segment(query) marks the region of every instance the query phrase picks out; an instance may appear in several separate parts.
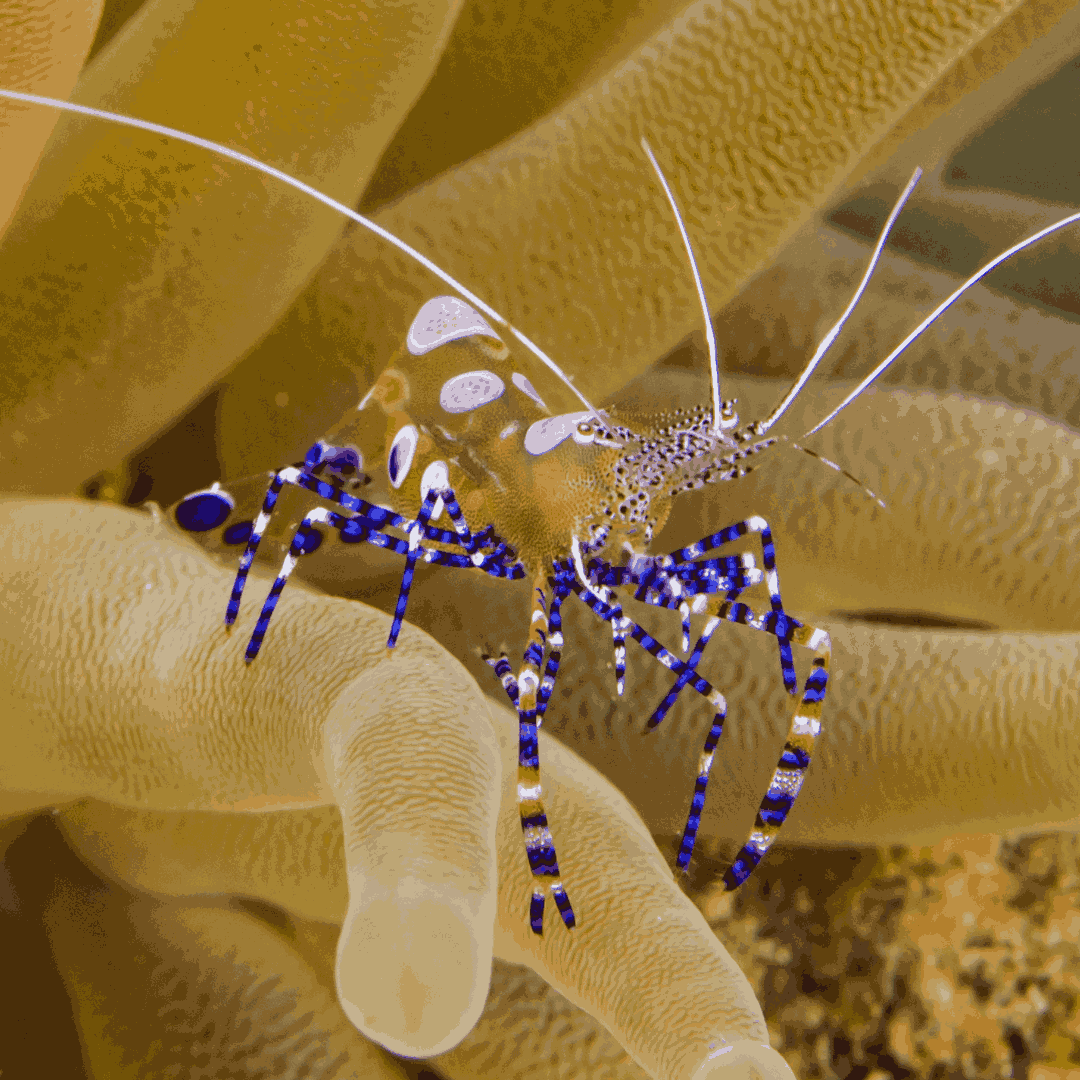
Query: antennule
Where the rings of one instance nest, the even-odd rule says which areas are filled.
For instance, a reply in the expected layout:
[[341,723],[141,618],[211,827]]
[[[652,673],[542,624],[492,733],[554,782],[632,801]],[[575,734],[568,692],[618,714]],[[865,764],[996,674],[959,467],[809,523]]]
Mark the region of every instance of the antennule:
[[783,443],[816,459],[823,464],[837,472],[856,485],[872,500],[883,509],[888,509],[887,505],[867,483],[835,462],[821,454],[800,444],[788,441],[784,438]]
[[942,314],[969,289],[999,265],[1015,254],[1058,230],[1080,221],[1080,211],[1050,225],[1022,240],[999,255],[984,266],[962,284],[925,319],[831,412],[814,427],[804,434],[802,439],[812,435],[832,421],[839,413],[868,387]]
[[689,237],[677,204],[673,194],[647,140],[643,136],[641,144],[653,167],[671,207],[686,250],[703,315],[709,356],[712,387],[712,433],[718,439],[721,435],[720,420],[721,410],[717,353],[715,337],[706,296]]
[[895,204],[881,232],[862,280],[844,312],[820,342],[812,358],[785,397],[765,421],[758,426],[759,432],[764,433],[781,417],[798,395],[809,378],[833,343],[860,300],[876,267],[893,226],[909,197],[922,175],[922,169],[917,167],[904,190]]
[[161,124],[59,99],[0,88],[0,98],[49,107],[145,131],[192,145],[247,166],[283,182],[355,222],[409,256],[457,292],[471,304],[514,336],[573,392],[589,412],[599,419],[600,413],[575,386],[572,381],[550,357],[503,316],[421,253],[370,219],[288,173],[224,145]]

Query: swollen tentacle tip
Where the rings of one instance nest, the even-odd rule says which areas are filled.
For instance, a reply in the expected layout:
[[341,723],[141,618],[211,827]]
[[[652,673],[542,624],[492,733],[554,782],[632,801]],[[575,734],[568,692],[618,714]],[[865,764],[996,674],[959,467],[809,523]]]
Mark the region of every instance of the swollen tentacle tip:
[[335,976],[339,1002],[350,1022],[364,1034],[394,1053],[408,1057],[428,1057],[450,1050],[472,1029],[483,1010],[490,973],[495,905],[494,888],[469,890],[458,867],[421,857],[396,858],[391,842],[354,851],[360,865],[349,868],[349,907],[338,942]]
[[730,1044],[718,1046],[710,1051],[705,1059],[691,1075],[691,1080],[766,1080],[795,1080],[795,1074],[780,1054],[768,1045],[752,1039],[743,1039]]

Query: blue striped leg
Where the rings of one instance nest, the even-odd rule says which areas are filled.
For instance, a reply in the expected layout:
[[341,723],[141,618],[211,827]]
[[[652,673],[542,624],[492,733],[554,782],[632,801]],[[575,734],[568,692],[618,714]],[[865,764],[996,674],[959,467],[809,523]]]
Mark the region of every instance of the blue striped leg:
[[[745,604],[726,598],[719,604],[707,631],[709,637],[721,619],[768,633],[780,640],[807,648],[816,654],[799,703],[790,722],[787,738],[768,790],[758,809],[754,827],[723,878],[729,891],[742,883],[765,854],[794,804],[811,759],[814,742],[820,731],[820,718],[827,685],[831,646],[827,631],[803,624],[783,611],[759,615]],[[680,677],[649,721],[650,728],[662,720],[685,685],[694,685],[696,661],[687,666],[691,675],[669,662],[648,643],[638,636],[639,627],[634,629],[634,637]],[[693,845],[693,836],[687,848],[688,831],[680,848],[679,864],[683,869],[688,864]],[[707,635],[699,643],[701,651],[707,643]]]
[[[691,858],[699,828],[716,747],[721,736],[726,715],[726,703],[722,698],[706,738],[703,750],[699,758],[699,768],[688,814],[676,861],[678,868],[686,871]],[[650,731],[662,722],[684,686],[695,676],[696,668],[711,637],[721,620],[714,616],[709,620],[688,661],[686,670],[679,674],[676,684],[654,712],[647,723],[647,727]]]
[[548,653],[543,676],[538,689],[536,713],[537,717],[537,727],[541,725],[558,676],[564,640],[562,629],[561,607],[563,602],[572,592],[569,582],[573,580],[573,569],[567,564],[553,563],[555,574],[549,581],[553,590],[548,615],[549,630],[548,641]]
[[676,686],[646,724],[651,729],[659,724],[683,687],[689,685],[706,699],[716,711],[704,751],[699,760],[699,773],[679,852],[679,867],[685,869],[692,853],[698,830],[715,748],[723,729],[727,708],[724,696],[696,671],[696,667],[720,619],[712,618],[695,647],[689,663],[681,661],[642,628],[624,615],[618,605],[610,606],[575,582],[571,586],[577,594],[596,615],[605,620],[621,620],[626,632],[657,660],[677,676]]
[[[625,643],[629,624],[629,620],[622,618],[613,618],[610,622],[613,642],[614,662],[617,695],[621,697],[625,690],[626,650]],[[594,584],[590,581],[592,587],[601,600],[610,605],[614,602],[611,591],[606,585]]]
[[545,646],[548,621],[544,588],[546,576],[542,571],[534,580],[534,596],[528,642],[517,680],[518,689],[519,739],[518,802],[527,855],[534,881],[530,909],[530,927],[535,934],[542,935],[545,900],[545,880],[567,929],[575,927],[576,919],[561,879],[554,842],[543,805],[539,771],[537,705],[540,666]]
[[440,490],[433,486],[425,493],[416,521],[408,529],[408,551],[397,598],[392,625],[387,641],[387,649],[394,649],[401,630],[413,579],[417,560],[421,552],[420,539],[424,529],[430,519],[441,494]]
[[[572,544],[573,558],[567,565],[570,569],[576,571],[576,577],[586,589],[592,592],[606,604],[613,604],[614,600],[610,588],[600,580],[597,571],[598,565],[607,566],[602,561],[593,559],[586,565],[583,558],[602,545],[606,540],[609,531],[605,528],[598,530],[599,536],[590,543],[579,541],[577,537],[573,538]],[[625,643],[627,622],[623,619],[613,619],[609,622],[612,634],[617,696],[623,696],[625,685],[626,657]]]
[[491,666],[499,679],[514,709],[518,709],[519,695],[517,681],[513,674],[511,666],[505,654],[501,654],[498,659],[484,654],[481,659]]
[[[613,619],[610,624],[613,642],[614,664],[617,696],[623,696],[625,687],[626,659],[626,633],[623,620]],[[581,551],[583,556],[602,549],[607,540],[610,531],[607,526],[600,526],[595,531],[591,541],[581,544]],[[604,583],[597,581],[591,570],[593,560],[585,568],[588,583],[604,601],[610,604],[613,599],[610,589]]]
[[[226,611],[225,624],[228,628],[235,623],[248,576],[261,540],[270,522],[282,489],[289,484],[307,490],[347,511],[359,516],[365,524],[376,530],[392,527],[403,527],[407,520],[401,515],[351,495],[337,485],[312,474],[307,464],[303,466],[289,466],[277,471],[272,478],[242,555]],[[424,532],[425,538],[443,543],[458,545],[457,533],[428,527]],[[320,443],[309,452],[308,460],[312,460]]]
[[770,847],[797,798],[812,756],[813,747],[821,727],[820,721],[827,685],[832,642],[826,631],[806,625],[798,625],[791,631],[791,641],[815,652],[811,671],[805,683],[802,698],[792,717],[784,747],[767,792],[758,809],[753,830],[724,875],[725,888],[732,891],[745,881]]
[[[756,616],[746,605],[725,601],[694,649],[694,657],[699,658],[720,620],[726,619],[747,625],[811,649],[816,654],[799,705],[791,721],[785,745],[767,792],[758,809],[753,829],[723,877],[729,891],[745,881],[771,845],[796,799],[812,755],[813,744],[820,731],[820,719],[827,683],[831,646],[827,631],[801,624],[784,613]],[[659,723],[684,685],[690,685],[709,700],[717,709],[700,761],[695,790],[678,857],[678,865],[685,870],[691,857],[715,749],[727,713],[723,696],[695,671],[693,664],[684,664],[639,626],[627,620],[632,638],[678,676],[676,686],[649,721],[650,728]],[[626,618],[618,607],[609,606],[574,581],[573,590],[601,619]]]
[[[614,567],[600,559],[592,559],[587,567],[591,583],[613,587],[633,588],[634,600],[669,609],[682,608],[688,596],[695,599],[689,604],[693,613],[700,614],[704,609],[696,598],[721,592],[741,591],[764,580],[764,574],[756,567],[752,555],[745,554],[677,564],[668,556],[653,557],[636,555],[627,567]],[[674,580],[678,581],[679,589],[671,587]]]
[[[270,621],[284,587],[301,556],[315,550],[321,542],[321,535],[313,526],[317,524],[330,524],[332,518],[340,516],[322,508],[317,508],[306,516],[295,532],[282,566],[265,600],[257,622],[245,651],[245,662],[250,664],[258,655]],[[236,588],[234,583],[234,596]]]
[[[284,561],[265,601],[245,653],[245,660],[250,664],[258,655],[280,596],[300,557],[313,552],[320,546],[322,536],[315,526],[324,525],[337,530],[343,543],[369,543],[407,558],[410,552],[409,542],[380,532],[364,517],[347,517],[325,508],[315,508],[305,517],[296,531]],[[422,557],[425,562],[436,565],[465,569],[475,568],[474,559],[467,555],[421,548]],[[490,576],[516,578],[524,577],[524,569],[518,565],[506,566],[500,563],[487,563],[483,568]]]
[[[727,527],[697,542],[670,553],[670,558],[676,563],[693,562],[705,553],[750,533],[758,533],[762,546],[762,563],[773,612],[780,614],[784,612],[775,560],[775,549],[770,528],[764,518],[753,516],[743,521]],[[797,691],[797,683],[790,640],[778,637],[780,661],[784,684],[789,694],[794,695]]]
[[[796,800],[812,756],[813,746],[820,729],[820,719],[827,686],[831,647],[830,635],[824,630],[803,624],[784,612],[758,615],[746,605],[732,600],[724,600],[719,605],[710,627],[723,620],[747,626],[815,652],[811,671],[804,685],[802,697],[792,717],[783,750],[767,791],[758,809],[753,829],[723,877],[728,890],[734,889],[747,878],[774,840]],[[651,726],[663,719],[686,682],[680,679],[649,722]],[[692,847],[686,849],[686,834],[680,849],[679,864],[683,869],[688,863]],[[707,739],[706,752],[711,756]]]
[[[726,713],[726,703],[715,714],[699,758],[699,766],[687,819],[676,860],[678,868],[687,872],[699,828],[716,747],[723,730]],[[710,620],[695,649],[695,655],[699,658],[719,620]]]

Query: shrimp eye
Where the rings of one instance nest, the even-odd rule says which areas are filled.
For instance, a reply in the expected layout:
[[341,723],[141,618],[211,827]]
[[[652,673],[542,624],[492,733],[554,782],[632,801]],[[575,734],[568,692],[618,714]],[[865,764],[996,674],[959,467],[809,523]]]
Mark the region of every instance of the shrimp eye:
[[590,420],[581,420],[576,425],[572,434],[575,442],[580,445],[588,445],[594,442],[597,435],[597,429]]

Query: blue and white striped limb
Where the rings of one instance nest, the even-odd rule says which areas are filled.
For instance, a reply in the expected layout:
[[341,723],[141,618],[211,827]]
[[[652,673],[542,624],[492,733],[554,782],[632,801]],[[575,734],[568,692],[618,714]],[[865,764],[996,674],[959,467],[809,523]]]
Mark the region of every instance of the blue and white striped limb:
[[[360,517],[348,517],[322,507],[314,509],[305,517],[296,531],[282,565],[266,599],[245,652],[245,660],[249,663],[255,659],[259,652],[281,593],[301,557],[313,551],[318,544],[311,541],[319,536],[315,526],[323,525],[336,529],[342,542],[349,543],[365,542],[407,557],[409,553],[408,542],[382,533],[373,527],[368,519]],[[467,556],[433,550],[421,549],[424,561],[451,567],[472,568],[474,562]]]
[[[677,564],[692,563],[706,553],[751,533],[759,535],[762,547],[762,566],[773,612],[782,615],[784,611],[775,559],[775,549],[770,528],[762,517],[753,516],[710,535],[697,542],[670,553],[670,558]],[[783,681],[788,693],[794,695],[797,691],[797,681],[790,641],[778,636],[778,644]]]
[[428,523],[441,496],[441,488],[433,486],[424,494],[417,520],[408,527],[408,547],[390,632],[387,641],[387,649],[394,649],[402,627],[410,593],[417,560],[420,554],[420,539],[424,528]]
[[542,724],[558,675],[564,643],[561,610],[562,603],[572,592],[571,583],[574,579],[573,571],[568,563],[553,563],[554,576],[548,580],[552,587],[552,596],[548,613],[548,652],[543,675],[538,689],[536,714],[538,727]]
[[[784,642],[802,646],[815,653],[801,699],[792,718],[783,751],[765,796],[758,809],[753,829],[723,877],[730,891],[746,880],[773,842],[796,800],[812,756],[813,746],[820,729],[820,719],[827,687],[831,645],[828,633],[821,629],[803,624],[785,612],[771,611],[761,616],[746,605],[736,601],[725,600],[720,603],[709,624],[709,635],[721,619],[765,632]],[[693,848],[693,835],[690,827],[695,817],[699,823],[713,752],[719,732],[715,719],[701,758],[690,815],[679,853],[678,865],[685,870]],[[685,685],[693,685],[693,678],[679,671],[679,679],[649,721],[650,728],[661,721]],[[689,668],[697,665],[693,656]],[[707,640],[703,634],[702,649]]]
[[632,638],[677,676],[677,682],[648,721],[650,729],[661,722],[683,688],[689,685],[711,703],[716,711],[700,760],[695,789],[677,860],[679,867],[685,870],[691,857],[701,817],[713,757],[726,717],[725,697],[697,672],[696,665],[720,621],[726,620],[753,627],[788,642],[804,646],[816,654],[797,711],[793,717],[783,751],[768,790],[759,807],[754,828],[723,877],[729,890],[744,882],[770,846],[795,801],[812,754],[813,743],[820,730],[820,719],[827,683],[831,646],[827,632],[800,623],[782,611],[759,616],[744,604],[725,600],[707,625],[692,654],[690,664],[680,660],[637,624],[627,619],[618,605],[610,606],[575,580],[571,588],[603,620],[624,619]]
[[539,671],[546,642],[548,623],[545,592],[546,574],[541,573],[535,578],[529,638],[517,679],[519,726],[518,803],[527,856],[534,881],[530,909],[530,927],[535,934],[542,935],[546,892],[550,891],[566,927],[573,928],[577,921],[561,879],[554,842],[543,805],[539,770],[537,710],[537,693],[539,685]]
[[[319,535],[315,527],[321,525],[336,529],[342,542],[349,543],[365,542],[408,558],[412,554],[428,564],[461,569],[474,569],[477,565],[473,556],[420,547],[411,552],[409,542],[378,531],[367,518],[346,516],[325,508],[315,508],[305,517],[296,531],[283,563],[266,599],[245,652],[245,660],[249,663],[257,657],[282,591],[301,557],[315,549]],[[491,576],[518,580],[524,576],[524,570],[519,564],[507,565],[486,558],[482,570]],[[387,647],[391,647],[398,634],[393,632]]]
[[784,748],[766,794],[758,809],[753,830],[724,875],[725,886],[730,892],[744,882],[768,850],[788,815],[799,793],[812,756],[813,747],[821,728],[820,720],[827,687],[832,641],[825,630],[801,624],[792,633],[791,641],[815,652],[812,669],[806,681],[801,700],[792,718]]
[[[365,524],[376,530],[405,525],[405,519],[399,514],[351,495],[338,486],[312,474],[306,466],[289,466],[277,471],[272,477],[243,552],[226,611],[225,626],[231,626],[236,620],[245,586],[259,545],[270,522],[281,492],[285,486],[293,486],[307,490],[327,501],[339,505],[345,510],[362,518]],[[442,542],[457,543],[456,534],[442,530],[433,531],[439,535],[424,534],[426,538]]]
[[[347,493],[341,486],[316,475],[315,471],[335,467],[335,463],[349,451],[320,442],[311,448],[303,465],[285,467],[272,475],[258,515],[251,525],[230,595],[225,618],[227,629],[235,623],[252,564],[284,486],[296,486],[341,507],[348,515],[317,508],[307,515],[295,532],[283,564],[266,599],[244,656],[248,664],[258,655],[276,604],[300,556],[314,552],[323,538],[314,525],[331,525],[345,543],[366,542],[403,556],[407,559],[387,647],[392,649],[399,634],[417,561],[457,568],[478,568],[492,577],[520,579],[526,574],[520,563],[505,563],[512,550],[489,525],[474,535],[465,522],[453,492],[446,483],[446,468],[442,462],[433,499],[425,499],[416,521],[409,521],[402,515]],[[452,531],[435,528],[429,523],[439,498],[444,498],[456,529]],[[420,540],[465,549],[466,555],[423,547]],[[224,503],[228,496],[211,491],[196,495]],[[389,527],[405,530],[408,539],[400,539],[381,531]],[[216,505],[210,508],[216,515],[222,512]],[[206,528],[197,522],[191,527]]]

